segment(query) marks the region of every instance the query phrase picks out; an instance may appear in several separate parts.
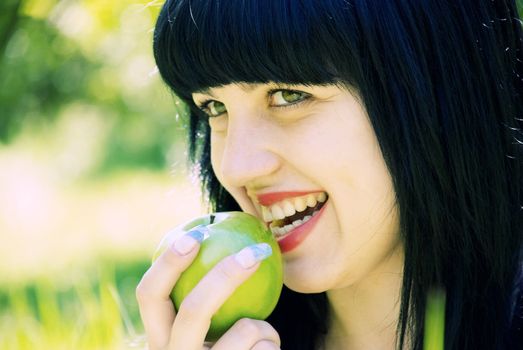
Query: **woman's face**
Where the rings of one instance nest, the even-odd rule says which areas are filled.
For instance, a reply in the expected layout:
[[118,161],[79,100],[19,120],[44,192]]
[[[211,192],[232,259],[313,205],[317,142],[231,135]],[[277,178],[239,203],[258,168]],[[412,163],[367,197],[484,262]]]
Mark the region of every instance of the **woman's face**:
[[357,95],[335,85],[313,86],[270,84],[230,84],[193,94],[193,99],[210,117],[212,166],[220,182],[246,212],[253,214],[279,228],[273,229],[278,238],[284,256],[284,282],[289,288],[301,292],[319,292],[353,285],[389,263],[391,257],[400,250],[398,216],[391,177],[385,164],[373,129]]

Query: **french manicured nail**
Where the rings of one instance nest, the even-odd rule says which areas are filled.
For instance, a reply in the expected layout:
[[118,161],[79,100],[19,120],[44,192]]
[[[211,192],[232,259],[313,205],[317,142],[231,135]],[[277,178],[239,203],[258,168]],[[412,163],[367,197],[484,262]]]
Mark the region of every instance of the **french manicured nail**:
[[180,237],[176,239],[173,245],[173,249],[180,255],[186,255],[190,253],[198,244],[202,242],[205,236],[204,228],[198,227],[189,231]]
[[244,248],[239,252],[235,255],[235,259],[243,268],[248,269],[254,266],[258,262],[263,260],[272,255],[272,249],[269,244],[265,243],[261,243],[259,244],[255,244]]

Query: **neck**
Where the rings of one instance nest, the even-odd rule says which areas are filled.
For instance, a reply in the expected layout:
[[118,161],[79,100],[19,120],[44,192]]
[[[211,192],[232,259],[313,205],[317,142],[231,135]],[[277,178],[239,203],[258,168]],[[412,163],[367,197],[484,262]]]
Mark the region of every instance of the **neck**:
[[400,303],[400,295],[403,273],[403,251],[399,247],[393,254],[385,259],[370,273],[364,279],[353,285],[339,289],[329,290],[327,294],[331,311],[329,333],[326,339],[325,349],[365,349],[388,350],[395,349],[396,335],[396,330],[398,323]]

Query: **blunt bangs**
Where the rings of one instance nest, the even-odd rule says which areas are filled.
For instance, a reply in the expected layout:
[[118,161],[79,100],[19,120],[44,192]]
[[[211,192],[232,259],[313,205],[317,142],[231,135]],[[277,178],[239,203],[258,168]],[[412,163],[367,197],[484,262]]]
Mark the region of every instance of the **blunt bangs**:
[[[329,2],[311,0],[301,1],[276,0],[272,1],[246,0],[167,0],[157,20],[154,37],[154,54],[160,74],[169,87],[186,102],[192,103],[191,94],[208,88],[234,83],[255,83],[282,82],[294,84],[319,84],[340,83],[354,87],[354,82],[345,80],[353,75],[358,36],[355,21],[350,20],[351,12],[342,13]],[[343,7],[349,9],[346,1]],[[340,82],[340,75],[345,79]]]

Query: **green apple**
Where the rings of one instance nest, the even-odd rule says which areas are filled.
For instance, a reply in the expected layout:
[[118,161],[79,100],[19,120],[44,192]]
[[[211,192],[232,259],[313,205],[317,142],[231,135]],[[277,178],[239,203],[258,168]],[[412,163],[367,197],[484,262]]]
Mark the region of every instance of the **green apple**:
[[283,273],[281,253],[278,245],[271,232],[264,223],[254,216],[243,212],[220,212],[202,216],[181,225],[166,234],[155,253],[153,257],[153,262],[179,236],[192,229],[204,226],[205,236],[195,261],[182,274],[170,295],[177,310],[185,297],[211,268],[224,258],[239,251],[246,246],[259,243],[268,243],[272,249],[272,255],[266,259],[262,261],[256,272],[234,292],[231,296],[212,317],[209,331],[205,340],[215,341],[238,320],[244,317],[263,320],[268,317],[275,307],[279,298],[283,284]]

